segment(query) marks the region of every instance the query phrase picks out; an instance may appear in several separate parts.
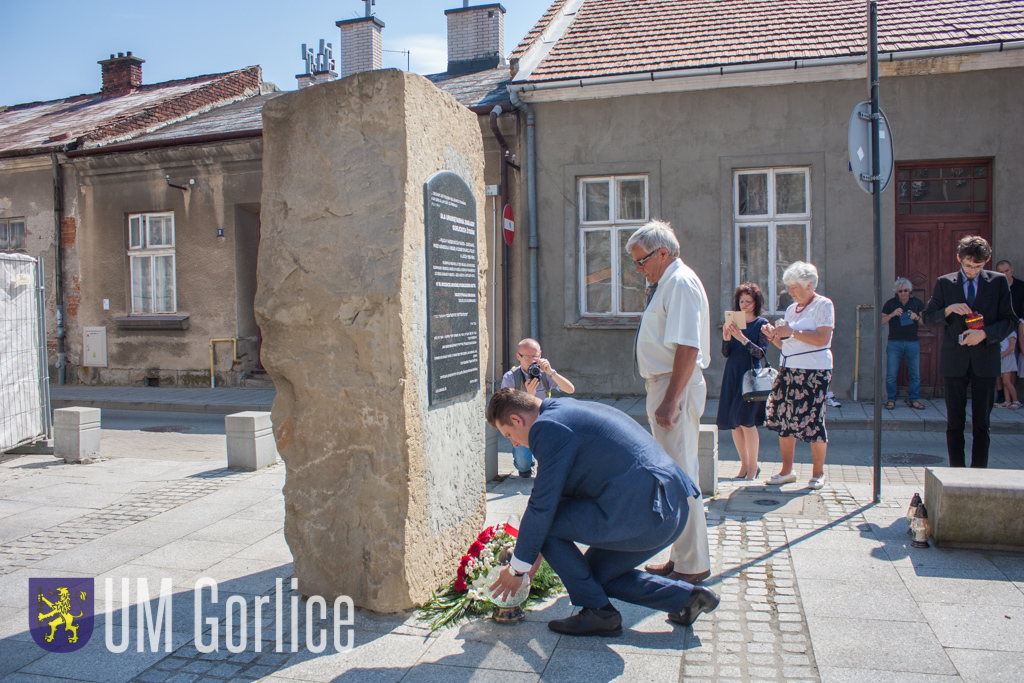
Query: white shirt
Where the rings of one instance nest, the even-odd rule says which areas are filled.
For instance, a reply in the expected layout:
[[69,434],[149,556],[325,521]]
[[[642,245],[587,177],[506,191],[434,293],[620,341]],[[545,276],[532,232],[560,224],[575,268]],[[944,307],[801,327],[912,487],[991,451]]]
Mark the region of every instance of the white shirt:
[[696,368],[706,369],[710,362],[710,320],[708,299],[701,281],[692,269],[676,258],[664,271],[652,298],[643,314],[637,339],[637,361],[640,374],[645,379],[672,373],[676,347],[680,345],[697,348]]
[[[819,327],[826,327],[834,329],[835,323],[833,301],[818,294],[797,314],[797,306],[795,302],[788,307],[784,317],[791,328],[796,331],[815,331]],[[783,356],[782,365],[787,368],[824,370],[833,368],[833,358],[830,349],[812,345],[789,336],[783,342],[781,350]]]

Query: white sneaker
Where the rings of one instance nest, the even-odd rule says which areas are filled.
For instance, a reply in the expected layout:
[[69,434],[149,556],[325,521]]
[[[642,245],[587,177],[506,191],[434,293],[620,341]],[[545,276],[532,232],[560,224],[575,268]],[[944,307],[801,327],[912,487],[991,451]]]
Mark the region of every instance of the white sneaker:
[[826,479],[825,475],[822,475],[818,477],[812,477],[808,483],[807,488],[814,490],[818,490],[822,489],[825,483]]
[[828,396],[825,401],[826,405],[833,407],[841,407],[841,403],[832,396]]
[[771,477],[765,481],[766,485],[780,485],[788,483],[794,483],[796,480],[796,474],[791,472],[790,474],[784,475],[778,474]]

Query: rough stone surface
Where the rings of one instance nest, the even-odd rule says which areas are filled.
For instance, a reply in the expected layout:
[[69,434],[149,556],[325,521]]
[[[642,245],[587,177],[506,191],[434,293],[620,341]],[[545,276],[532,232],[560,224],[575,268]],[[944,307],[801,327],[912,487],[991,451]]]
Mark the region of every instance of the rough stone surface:
[[925,504],[931,523],[933,537],[938,545],[949,546],[1024,550],[1024,473],[1015,470],[960,468],[926,468],[925,473]]
[[[384,613],[407,608],[428,598],[431,590],[449,579],[458,559],[481,528],[485,517],[484,392],[428,406],[424,184],[436,171],[449,170],[462,175],[477,197],[477,226],[484,225],[483,149],[477,117],[422,77],[394,70],[362,73],[274,98],[264,109],[264,178],[256,312],[263,336],[262,359],[278,390],[271,415],[279,451],[287,466],[285,535],[294,557],[300,592],[306,595],[350,596],[356,605]],[[479,286],[480,340],[486,339],[485,287]],[[478,230],[479,269],[486,271],[484,235]],[[486,345],[481,344],[480,367],[487,367]]]

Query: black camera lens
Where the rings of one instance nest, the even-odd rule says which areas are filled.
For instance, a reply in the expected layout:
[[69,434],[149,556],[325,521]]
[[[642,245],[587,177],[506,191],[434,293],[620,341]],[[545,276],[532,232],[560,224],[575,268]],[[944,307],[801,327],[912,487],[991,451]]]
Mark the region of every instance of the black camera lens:
[[534,378],[540,378],[542,374],[542,371],[537,364],[531,364],[528,368],[526,372],[529,377]]

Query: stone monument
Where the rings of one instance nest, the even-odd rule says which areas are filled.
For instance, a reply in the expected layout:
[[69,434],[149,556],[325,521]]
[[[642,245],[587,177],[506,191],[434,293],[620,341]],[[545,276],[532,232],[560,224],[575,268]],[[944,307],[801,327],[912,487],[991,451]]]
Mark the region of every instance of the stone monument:
[[263,337],[261,357],[278,390],[271,415],[278,449],[286,465],[285,531],[301,593],[329,598],[348,594],[356,605],[383,613],[408,608],[429,599],[430,591],[450,579],[461,555],[483,527],[485,512],[485,409],[480,370],[486,366],[484,196],[482,139],[477,116],[422,77],[393,69],[357,74],[276,97],[264,106],[263,188],[256,313]]

